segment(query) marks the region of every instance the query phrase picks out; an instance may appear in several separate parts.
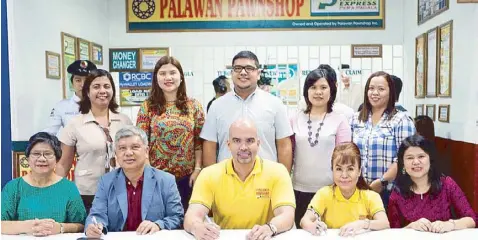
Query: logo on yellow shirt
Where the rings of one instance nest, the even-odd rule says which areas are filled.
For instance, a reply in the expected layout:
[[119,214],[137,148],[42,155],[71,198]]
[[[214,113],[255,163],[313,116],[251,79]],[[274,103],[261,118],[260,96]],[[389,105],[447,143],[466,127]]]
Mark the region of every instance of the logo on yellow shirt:
[[256,198],[259,199],[265,198],[268,199],[270,198],[270,190],[267,188],[257,188],[256,191]]

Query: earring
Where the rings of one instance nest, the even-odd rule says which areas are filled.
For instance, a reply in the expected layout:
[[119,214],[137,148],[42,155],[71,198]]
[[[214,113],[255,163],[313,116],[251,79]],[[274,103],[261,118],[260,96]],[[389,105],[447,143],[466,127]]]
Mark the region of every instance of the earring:
[[407,174],[405,168],[402,168],[402,172],[405,176]]

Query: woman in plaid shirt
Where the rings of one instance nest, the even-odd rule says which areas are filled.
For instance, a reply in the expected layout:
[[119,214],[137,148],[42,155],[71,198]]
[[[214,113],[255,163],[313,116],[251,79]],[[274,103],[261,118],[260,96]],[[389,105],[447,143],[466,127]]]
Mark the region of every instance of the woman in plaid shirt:
[[397,155],[398,149],[402,141],[407,137],[415,134],[415,127],[413,122],[404,112],[400,112],[395,109],[395,103],[396,95],[393,82],[390,75],[383,71],[379,71],[372,74],[368,79],[365,87],[364,96],[364,107],[359,112],[355,113],[351,121],[352,135],[352,141],[360,148],[362,163],[362,172],[365,179],[373,190],[380,193],[386,209],[391,188],[397,172]]

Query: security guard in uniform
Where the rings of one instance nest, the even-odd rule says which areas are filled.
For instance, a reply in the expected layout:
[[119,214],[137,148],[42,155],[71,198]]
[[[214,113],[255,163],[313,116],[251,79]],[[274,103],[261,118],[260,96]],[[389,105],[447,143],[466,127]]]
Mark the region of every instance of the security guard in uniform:
[[231,88],[226,76],[222,75],[213,80],[213,85],[216,95],[207,105],[207,111],[208,111],[213,101],[227,93],[231,90]]
[[[266,71],[262,71],[260,77],[259,81],[257,83],[258,87],[263,90],[270,93],[271,89],[273,86],[271,83],[272,78],[267,76],[266,75]],[[264,66],[264,70],[268,69],[266,68],[268,67]]]
[[48,132],[54,135],[57,135],[60,129],[66,126],[69,120],[73,117],[79,114],[79,104],[78,104],[81,99],[82,91],[83,84],[86,78],[90,71],[98,69],[95,64],[87,60],[77,60],[69,65],[66,71],[71,74],[70,80],[74,89],[75,93],[70,99],[64,99],[57,103],[51,111],[50,116],[50,122],[49,127],[42,131]]

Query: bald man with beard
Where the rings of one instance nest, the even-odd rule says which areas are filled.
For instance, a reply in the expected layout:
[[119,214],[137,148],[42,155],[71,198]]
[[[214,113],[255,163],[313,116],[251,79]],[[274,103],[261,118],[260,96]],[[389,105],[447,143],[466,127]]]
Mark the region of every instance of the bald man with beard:
[[[232,157],[226,160],[203,169],[197,179],[185,218],[185,230],[191,233],[198,239],[210,240],[219,238],[219,229],[253,229],[247,234],[247,239],[269,239],[277,234],[290,230],[294,224],[295,199],[290,176],[284,165],[257,157],[260,142],[255,124],[251,120],[242,118],[237,120],[230,126],[227,144],[231,153]],[[214,217],[214,223],[207,217],[211,210]]]

